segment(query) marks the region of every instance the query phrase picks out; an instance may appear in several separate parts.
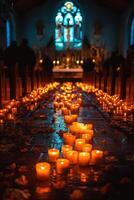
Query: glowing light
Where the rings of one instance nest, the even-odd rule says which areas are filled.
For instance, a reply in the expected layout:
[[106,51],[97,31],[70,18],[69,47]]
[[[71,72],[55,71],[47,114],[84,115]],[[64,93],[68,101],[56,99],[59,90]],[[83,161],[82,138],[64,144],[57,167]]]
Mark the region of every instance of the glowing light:
[[55,31],[55,46],[57,50],[62,50],[67,48],[76,49],[81,49],[82,45],[82,28],[81,30],[82,24],[82,17],[79,9],[71,2],[67,2],[60,8],[62,9],[59,9],[55,19],[56,26]]
[[94,64],[96,62],[94,58],[92,61]]

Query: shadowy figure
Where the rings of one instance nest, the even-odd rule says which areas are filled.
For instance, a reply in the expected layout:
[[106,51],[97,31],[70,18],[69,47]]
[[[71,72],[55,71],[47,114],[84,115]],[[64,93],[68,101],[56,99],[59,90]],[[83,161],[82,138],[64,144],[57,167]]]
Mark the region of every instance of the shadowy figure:
[[45,76],[47,80],[51,81],[52,75],[53,63],[50,57],[48,56],[50,55],[45,55],[44,60],[44,64],[43,62],[44,66],[44,70]]
[[131,45],[128,47],[126,60],[125,64],[121,70],[121,98],[124,99],[126,98],[126,90],[127,80],[128,78],[133,77],[133,82],[134,80],[134,45]]
[[111,70],[111,77],[112,75],[111,84],[111,88],[112,86],[111,91],[111,95],[114,95],[115,93],[115,87],[116,79],[118,75],[118,71],[121,70],[121,69],[124,65],[125,64],[125,60],[123,56],[120,54],[119,54],[118,50],[114,51],[113,51],[110,58],[109,59],[107,64],[109,65],[109,70]]
[[28,75],[31,79],[31,89],[35,88],[34,87],[33,82],[33,76],[34,66],[36,62],[36,57],[33,49],[28,46],[28,40],[24,38],[21,43],[19,47],[19,69],[20,75],[22,79],[22,95],[25,95],[27,92],[27,86],[26,81]]
[[18,47],[16,41],[12,41],[10,46],[5,50],[4,55],[4,60],[6,67],[7,65],[8,71],[8,75],[10,82],[10,97],[11,99],[16,98],[16,79],[15,81],[16,73],[16,68],[18,61]]

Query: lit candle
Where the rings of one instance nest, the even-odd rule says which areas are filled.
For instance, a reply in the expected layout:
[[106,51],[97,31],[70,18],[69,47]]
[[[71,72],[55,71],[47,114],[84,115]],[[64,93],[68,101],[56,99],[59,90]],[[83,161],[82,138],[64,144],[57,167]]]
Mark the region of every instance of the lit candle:
[[55,101],[53,104],[54,104],[54,108],[57,108],[58,110],[59,106],[59,103]]
[[103,151],[99,150],[92,150],[91,153],[91,163],[93,163],[94,164],[99,162],[102,161],[103,155]]
[[77,164],[78,162],[78,152],[74,150],[70,150],[72,151],[68,151],[66,155],[66,157],[70,162],[70,164]]
[[10,110],[12,110],[12,113],[16,114],[17,113],[17,109],[18,108],[14,107]]
[[75,149],[79,151],[82,151],[83,146],[85,143],[85,139],[83,139],[79,138],[75,140]]
[[85,141],[86,143],[91,142],[93,136],[92,135],[88,133],[84,133],[83,135],[82,133],[82,138],[86,140]]
[[77,121],[77,119],[78,115],[66,115],[65,114],[64,119],[67,124],[70,124],[76,121]]
[[62,148],[62,154],[65,159],[66,157],[66,153],[71,150],[72,150],[72,146],[70,145],[63,145]]
[[78,161],[80,166],[88,166],[90,161],[90,153],[88,152],[79,152]]
[[83,134],[90,134],[93,138],[94,132],[94,130],[90,129],[91,130],[88,129],[86,130],[85,130]]
[[59,157],[59,150],[54,148],[50,149],[48,151],[48,156],[49,162],[56,162],[56,161]]
[[41,163],[37,163],[36,166],[36,170],[37,178],[40,180],[48,180],[50,173],[51,167],[49,163],[45,162],[39,162]]
[[91,152],[92,148],[92,144],[84,144],[82,150],[84,152]]
[[58,174],[62,174],[68,172],[68,171],[70,164],[69,160],[67,159],[59,158],[61,159],[57,159],[56,164],[56,170]]
[[73,135],[68,133],[64,133],[63,136],[65,144],[67,144],[73,146],[75,142],[76,136]]
[[64,115],[68,115],[69,113],[69,112],[68,108],[64,107],[60,110],[62,110],[62,114]]
[[0,119],[0,125],[3,125],[4,121],[3,119]]

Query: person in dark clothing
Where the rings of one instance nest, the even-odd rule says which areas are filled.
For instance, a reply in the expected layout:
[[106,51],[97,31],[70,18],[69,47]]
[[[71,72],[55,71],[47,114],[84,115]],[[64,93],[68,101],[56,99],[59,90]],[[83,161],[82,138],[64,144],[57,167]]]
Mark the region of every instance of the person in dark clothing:
[[4,60],[6,67],[7,65],[8,71],[8,75],[10,82],[10,98],[12,99],[16,97],[16,79],[15,81],[16,73],[16,66],[18,62],[18,47],[16,41],[12,41],[10,46],[5,50],[4,55]]
[[126,60],[125,64],[121,70],[121,98],[124,99],[126,98],[127,84],[127,79],[130,78],[134,78],[134,45],[131,45],[128,47]]
[[95,66],[94,63],[93,63],[91,58],[89,57],[83,62],[85,63],[81,66],[83,67],[84,73],[88,73],[93,71]]
[[111,88],[112,86],[111,91],[111,95],[114,95],[115,93],[115,89],[116,79],[118,75],[118,71],[124,66],[125,61],[124,57],[120,54],[119,54],[118,50],[114,51],[113,51],[110,58],[108,58],[107,63],[105,61],[105,65],[107,64],[109,69],[111,72],[112,76],[111,83]]
[[44,72],[46,81],[51,81],[52,75],[53,63],[50,57],[48,56],[50,55],[45,55],[44,60],[44,64],[43,62],[44,66]]
[[19,69],[20,75],[22,79],[22,91],[23,95],[25,95],[27,91],[26,80],[26,79],[28,75],[31,79],[31,89],[33,89],[33,76],[34,66],[36,62],[36,57],[34,52],[28,45],[28,41],[27,39],[23,39],[21,45],[19,47],[19,57],[18,55],[19,62]]

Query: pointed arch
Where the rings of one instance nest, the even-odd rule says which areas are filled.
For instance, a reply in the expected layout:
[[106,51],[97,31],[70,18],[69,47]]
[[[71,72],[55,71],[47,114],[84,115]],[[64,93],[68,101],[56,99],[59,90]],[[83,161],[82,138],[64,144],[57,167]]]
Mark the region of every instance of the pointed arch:
[[73,49],[81,49],[82,47],[82,16],[79,8],[78,8],[71,2],[67,2],[59,9],[55,18],[55,48],[58,50],[64,50],[68,48]]

